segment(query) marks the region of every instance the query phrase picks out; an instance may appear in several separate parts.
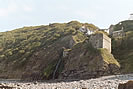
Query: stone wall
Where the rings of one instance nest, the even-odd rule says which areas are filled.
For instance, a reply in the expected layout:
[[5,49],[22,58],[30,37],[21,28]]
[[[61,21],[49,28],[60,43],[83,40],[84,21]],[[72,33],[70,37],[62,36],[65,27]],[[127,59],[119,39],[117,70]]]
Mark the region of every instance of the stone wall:
[[117,38],[125,36],[125,32],[122,30],[118,30],[120,31],[114,31],[112,35],[113,37],[117,37]]
[[103,46],[103,35],[101,34],[92,34],[90,37],[89,42],[91,43],[94,48],[102,48]]
[[105,48],[109,50],[110,53],[111,51],[111,38],[110,38],[104,34],[100,33],[95,34],[91,35],[89,41],[92,45],[94,48]]
[[106,35],[103,34],[103,48],[104,48],[108,49],[111,54],[111,38],[110,38]]

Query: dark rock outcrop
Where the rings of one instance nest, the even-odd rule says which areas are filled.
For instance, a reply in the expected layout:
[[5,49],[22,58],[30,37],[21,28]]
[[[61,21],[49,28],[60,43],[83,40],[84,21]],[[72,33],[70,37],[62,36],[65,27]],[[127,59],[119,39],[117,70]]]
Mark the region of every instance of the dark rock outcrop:
[[[60,75],[59,77],[64,79],[85,79],[94,78],[102,76],[114,74],[118,74],[119,73],[119,69],[120,67],[118,62],[117,61],[109,51],[105,49],[99,49],[99,50],[92,48],[87,47],[90,46],[89,43],[85,42],[84,43],[78,44],[76,45],[78,46],[74,46],[72,50],[69,53],[67,58],[65,60],[64,58],[65,63],[64,65],[64,69]],[[102,51],[99,51],[100,50]]]
[[118,89],[133,89],[133,81],[129,81],[126,83],[122,84],[120,83],[118,87]]

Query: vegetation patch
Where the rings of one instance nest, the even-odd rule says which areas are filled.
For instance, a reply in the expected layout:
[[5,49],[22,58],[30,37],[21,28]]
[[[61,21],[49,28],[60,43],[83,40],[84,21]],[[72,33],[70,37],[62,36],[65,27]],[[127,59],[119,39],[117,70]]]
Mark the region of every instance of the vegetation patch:
[[45,69],[44,72],[44,76],[48,79],[52,78],[54,76],[52,76],[56,66],[57,62],[58,61],[54,61],[48,65]]
[[117,61],[113,56],[114,55],[110,55],[112,54],[108,52],[110,51],[106,50],[108,49],[102,48],[97,49],[99,50],[99,52],[103,58],[104,61],[108,64],[115,64],[120,67],[120,65]]
[[[33,68],[32,72],[33,70],[34,72],[34,61],[38,61],[36,63],[40,64],[39,68],[37,68],[36,67],[39,67],[35,65],[35,70],[36,69],[39,71],[42,71],[39,69],[44,67],[44,66],[46,67],[43,73],[47,78],[51,77],[57,63],[57,59],[55,62],[54,60],[56,59],[52,58],[49,58],[49,55],[55,55],[50,53],[53,53],[53,51],[57,52],[63,47],[65,47],[67,49],[71,48],[68,46],[73,46],[73,43],[81,43],[88,38],[84,34],[77,30],[85,24],[88,28],[92,30],[96,30],[98,27],[94,26],[96,25],[85,23],[81,23],[77,21],[70,21],[72,22],[64,23],[55,23],[47,25],[37,26],[33,26],[20,28],[10,31],[4,32],[0,32],[0,60],[3,66],[5,62],[5,66],[7,63],[10,68],[6,68],[8,67],[2,69],[2,67],[1,66],[0,70],[4,70],[12,72],[13,71],[16,69],[18,69],[23,72],[24,72],[24,68]],[[49,64],[41,65],[42,60],[44,62],[45,60],[50,62],[53,61],[53,62]],[[63,69],[63,60],[58,70],[59,74]],[[41,54],[40,51],[41,50],[48,50],[48,51]],[[28,64],[32,64],[33,65],[28,65]],[[73,41],[75,42],[70,42]],[[33,54],[36,53],[38,54]]]
[[118,39],[114,38],[113,37],[112,44],[112,50],[113,48],[112,52],[115,57],[116,58],[117,58],[121,66],[121,72],[124,73],[132,73],[133,71],[133,59],[132,61],[133,57],[133,21],[131,20],[125,20],[127,21],[123,21],[115,25],[114,26],[114,30],[117,31],[122,29],[123,27],[123,29],[126,34],[127,35]]

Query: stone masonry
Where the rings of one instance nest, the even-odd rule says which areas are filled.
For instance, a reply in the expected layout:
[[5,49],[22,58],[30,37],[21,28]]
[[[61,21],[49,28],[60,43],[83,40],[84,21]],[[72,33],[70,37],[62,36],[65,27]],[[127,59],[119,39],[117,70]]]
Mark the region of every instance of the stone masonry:
[[112,35],[112,36],[116,38],[120,38],[126,36],[126,33],[122,30],[118,30],[120,31],[114,31]]
[[109,50],[110,53],[111,51],[111,37],[110,39],[107,35],[100,33],[95,33],[97,34],[92,34],[90,37],[89,41],[92,45],[94,48],[105,48]]

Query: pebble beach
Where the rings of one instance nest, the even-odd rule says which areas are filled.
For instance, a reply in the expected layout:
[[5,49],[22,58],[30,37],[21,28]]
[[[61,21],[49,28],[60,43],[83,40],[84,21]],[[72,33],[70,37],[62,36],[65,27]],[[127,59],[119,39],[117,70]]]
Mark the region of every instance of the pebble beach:
[[[128,74],[124,75],[119,75],[105,76],[98,78],[93,79],[79,80],[53,80],[37,82],[38,81],[32,82],[16,81],[2,81],[0,82],[0,86],[5,86],[12,87],[12,89],[118,89],[119,82],[120,83],[124,83],[130,80],[133,80],[133,74]],[[6,87],[5,89],[7,89]]]

